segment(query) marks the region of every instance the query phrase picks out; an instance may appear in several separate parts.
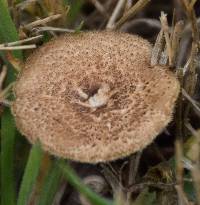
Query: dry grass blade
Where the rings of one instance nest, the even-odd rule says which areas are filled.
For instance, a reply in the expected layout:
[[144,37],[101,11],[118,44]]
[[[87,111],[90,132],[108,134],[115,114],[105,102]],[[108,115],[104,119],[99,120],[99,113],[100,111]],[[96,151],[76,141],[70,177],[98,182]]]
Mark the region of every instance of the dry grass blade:
[[196,16],[195,11],[193,7],[191,7],[191,5],[194,6],[195,1],[194,0],[192,4],[192,1],[190,5],[186,0],[182,0],[182,1],[185,6],[185,11],[187,15],[189,20],[190,20],[192,27],[192,29],[193,41],[198,44],[200,36],[199,38],[199,30]]
[[25,29],[30,30],[35,27],[41,25],[45,24],[58,19],[62,17],[62,15],[60,14],[54,14],[56,15],[52,15],[47,17],[46,18],[37,20],[28,24],[24,26]]
[[[194,8],[192,7],[191,9],[191,4],[187,1],[185,0],[183,0],[181,1],[184,7],[185,11],[186,14],[191,24],[192,35],[193,39],[191,52],[190,57],[190,61],[188,73],[187,79],[184,80],[187,80],[187,85],[186,83],[185,89],[188,93],[188,94],[192,96],[194,93],[194,92],[196,85],[197,80],[196,69],[196,59],[198,51],[199,37],[199,32],[198,25]],[[190,105],[188,105],[184,114],[185,114],[185,118],[186,118],[188,114],[190,109]],[[193,4],[192,4],[193,6],[195,5]],[[195,4],[195,1],[194,2]]]
[[129,185],[131,185],[135,183],[136,181],[137,172],[138,170],[141,157],[142,153],[140,150],[139,152],[134,155],[132,155],[130,159],[129,172]]
[[197,110],[200,115],[200,108],[195,100],[192,99],[190,95],[186,92],[184,88],[182,88],[182,92],[183,96],[187,99],[196,110],[196,112]]
[[12,51],[7,51],[5,52],[6,54],[5,55],[7,59],[9,62],[17,72],[20,72],[23,67],[24,64],[23,61],[22,61],[17,58],[16,58],[12,55]]
[[185,123],[185,125],[187,128],[192,134],[196,139],[196,140],[198,144],[197,149],[196,147],[196,152],[199,153],[199,154],[197,154],[196,164],[199,166],[200,165],[200,136],[198,132],[192,127],[190,123]]
[[178,50],[181,37],[181,36],[183,29],[183,21],[180,21],[176,23],[174,28],[173,31],[171,38],[172,46],[172,65],[174,66],[176,62],[176,59]]
[[2,44],[0,44],[0,47],[7,47],[19,45],[29,42],[37,40],[43,37],[43,35],[37,35],[39,36],[32,37],[25,39],[13,42],[6,43]]
[[195,94],[194,93],[197,81],[197,75],[196,70],[197,64],[196,60],[198,51],[198,45],[194,42],[192,42],[192,46],[191,53],[189,59],[190,57],[190,62],[188,66],[188,75],[186,76],[187,80],[187,84],[185,86],[186,91],[191,95]]
[[103,174],[104,174],[104,176],[109,183],[112,188],[113,192],[114,194],[116,190],[119,190],[120,185],[119,181],[117,177],[113,172],[108,166],[108,165],[102,163],[101,165]]
[[7,73],[7,66],[4,65],[0,74],[0,90],[2,90],[4,81]]
[[198,0],[191,0],[190,5],[189,3],[189,8],[192,9],[197,1]]
[[129,10],[132,6],[133,2],[132,0],[126,0],[125,11]]
[[199,153],[198,155],[197,153],[197,159],[192,164],[190,167],[191,174],[193,179],[193,183],[196,191],[196,194],[197,204],[200,205],[200,137],[199,133],[192,127],[190,123],[185,123],[185,125],[187,128],[192,134],[196,139],[198,144],[196,152]]
[[64,28],[59,28],[47,26],[42,26],[44,27],[37,27],[32,29],[32,32],[40,33],[41,32],[47,31],[60,32],[72,33],[76,32],[76,30]]
[[90,0],[90,2],[92,2],[96,8],[104,17],[108,18],[108,14],[106,10],[102,4],[100,4],[102,3],[97,0]]
[[168,63],[168,56],[166,44],[164,46],[163,52],[162,50],[160,57],[159,62],[160,65],[167,65]]
[[10,83],[8,87],[3,90],[3,84],[7,74],[8,69],[7,71],[7,66],[4,65],[1,72],[0,77],[0,103],[1,105],[9,107],[10,105],[10,101],[9,101],[5,99],[8,95],[10,88],[12,88],[12,82],[11,85]]
[[182,143],[180,139],[178,140],[177,140],[175,144],[176,152],[176,175],[177,185],[175,187],[177,191],[178,196],[178,200],[179,204],[182,204],[189,205],[189,203],[187,197],[184,192],[183,187],[183,173],[184,169],[182,161],[183,157],[183,151],[182,146],[183,148]]
[[169,66],[172,66],[172,48],[170,40],[170,36],[169,32],[170,32],[167,19],[167,15],[163,12],[161,12],[161,16],[160,19],[163,31],[164,31],[164,34],[166,43],[166,47],[169,61]]
[[191,168],[191,172],[192,176],[195,189],[196,190],[196,194],[197,204],[200,205],[200,171],[199,166],[195,165],[194,165],[192,170]]
[[158,35],[154,46],[152,51],[151,62],[151,66],[157,65],[159,62],[159,58],[160,60],[161,55],[164,45],[164,33],[162,29],[161,30]]
[[26,45],[18,46],[2,46],[0,47],[0,51],[3,50],[1,51],[12,50],[19,50],[28,49],[32,49],[36,48],[36,45],[34,44],[30,45]]
[[177,185],[176,184],[175,189],[176,189],[179,201],[179,204],[182,205],[190,205],[190,204],[187,197],[184,192],[181,186]]
[[181,186],[182,188],[183,182],[183,167],[182,163],[183,153],[182,146],[183,148],[181,140],[177,140],[175,144],[176,152],[176,169],[177,175],[176,173],[177,180],[177,184]]
[[[132,155],[130,158],[129,169],[129,174],[128,181],[129,179],[128,183],[130,187],[132,185],[136,182],[136,178],[138,170],[141,157],[142,153],[143,152],[140,152],[136,153],[136,155]],[[132,192],[129,191],[127,194],[127,205],[130,204],[131,204],[132,199],[131,198]]]
[[124,23],[130,18],[134,16],[146,6],[150,1],[151,0],[138,0],[136,4],[129,9],[120,19],[116,24],[114,27],[114,29],[117,29],[121,27],[123,23]]
[[107,29],[112,29],[114,26],[114,24],[120,13],[124,6],[126,2],[126,0],[119,0],[113,12],[112,13],[112,14],[106,26]]
[[185,64],[183,68],[183,75],[185,75],[185,74],[188,70],[189,66],[191,62],[191,58],[189,58]]
[[9,93],[12,88],[14,84],[14,82],[13,82],[9,84],[4,90],[0,92],[0,99],[3,100],[8,97]]

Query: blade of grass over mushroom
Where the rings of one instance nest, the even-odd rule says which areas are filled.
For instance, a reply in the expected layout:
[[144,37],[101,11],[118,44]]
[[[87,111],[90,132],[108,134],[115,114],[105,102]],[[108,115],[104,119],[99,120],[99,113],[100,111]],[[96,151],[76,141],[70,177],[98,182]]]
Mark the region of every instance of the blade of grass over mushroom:
[[55,195],[58,189],[59,184],[61,180],[62,174],[61,170],[59,168],[58,170],[58,165],[56,160],[52,165],[48,171],[48,175],[46,177],[43,185],[41,191],[42,189],[39,200],[37,204],[40,205],[48,205],[53,203]]
[[18,198],[17,205],[24,205],[28,204],[28,200],[31,193],[31,191],[38,175],[42,158],[43,154],[39,143],[37,142],[32,148],[29,155],[28,162],[27,162],[23,177],[19,193]]
[[91,201],[91,204],[100,205],[113,205],[113,202],[107,200],[102,197],[101,197],[94,192],[82,183],[78,176],[77,176],[73,170],[69,165],[68,163],[63,160],[60,160],[58,163],[58,165],[62,171],[64,176],[73,187],[87,198],[90,203]]
[[[1,204],[12,205],[16,204],[15,203],[15,187],[13,173],[14,172],[13,167],[14,145],[16,129],[10,111],[6,108],[4,111],[3,115],[1,117],[1,181],[2,185],[1,190]],[[5,42],[14,41],[18,40],[18,37],[16,29],[11,19],[7,5],[7,1],[3,0],[0,0],[0,42]],[[9,85],[15,78],[15,73],[13,69],[9,66],[5,82],[5,86]],[[22,59],[22,55],[21,51],[14,51],[13,54],[16,58],[18,58]],[[2,51],[0,53],[1,57],[4,56]],[[7,63],[8,65],[8,62],[4,62]]]

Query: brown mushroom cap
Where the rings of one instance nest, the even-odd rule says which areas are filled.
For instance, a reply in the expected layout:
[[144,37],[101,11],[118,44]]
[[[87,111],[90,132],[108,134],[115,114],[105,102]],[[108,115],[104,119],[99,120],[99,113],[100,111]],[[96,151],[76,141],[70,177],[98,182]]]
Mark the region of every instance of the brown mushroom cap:
[[179,84],[173,73],[167,68],[159,66],[150,67],[151,45],[145,40],[137,36],[121,33],[120,32],[89,32],[77,34],[68,34],[57,38],[53,40],[41,47],[33,54],[26,61],[24,70],[20,75],[14,89],[16,99],[12,106],[12,111],[15,117],[18,129],[33,143],[39,139],[44,149],[55,155],[62,157],[79,161],[93,163],[121,158],[144,148],[161,132],[171,119],[172,114],[176,99],[179,92]]

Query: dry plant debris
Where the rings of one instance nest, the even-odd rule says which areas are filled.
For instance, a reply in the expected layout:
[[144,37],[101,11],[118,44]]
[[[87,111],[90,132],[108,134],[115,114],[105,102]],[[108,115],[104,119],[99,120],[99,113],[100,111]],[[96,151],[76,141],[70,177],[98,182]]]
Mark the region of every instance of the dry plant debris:
[[12,106],[12,111],[15,117],[18,129],[33,143],[39,138],[44,149],[58,156],[84,162],[96,163],[118,159],[142,149],[152,142],[155,137],[162,131],[172,118],[172,114],[179,91],[179,83],[175,76],[167,67],[155,66],[150,65],[151,52],[152,48],[148,42],[140,37],[118,32],[113,32],[103,31],[101,32],[90,32],[75,34],[69,34],[56,38],[38,49],[28,58],[16,84],[14,90],[16,99]]

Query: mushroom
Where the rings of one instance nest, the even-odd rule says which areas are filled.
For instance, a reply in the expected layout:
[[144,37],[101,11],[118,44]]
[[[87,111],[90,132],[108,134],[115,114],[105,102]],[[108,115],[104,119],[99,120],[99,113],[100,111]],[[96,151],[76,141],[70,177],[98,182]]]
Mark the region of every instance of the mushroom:
[[56,38],[37,49],[26,61],[25,66],[18,79],[14,88],[16,98],[12,105],[12,111],[14,115],[18,129],[26,136],[31,143],[35,143],[39,139],[44,150],[61,157],[83,162],[93,163],[109,161],[124,157],[144,148],[151,143],[156,136],[162,131],[172,118],[172,114],[179,91],[179,83],[174,74],[170,71],[168,67],[158,66],[150,67],[151,46],[150,43],[138,36],[118,32],[104,31],[100,32],[89,32],[74,34],[68,34]]

